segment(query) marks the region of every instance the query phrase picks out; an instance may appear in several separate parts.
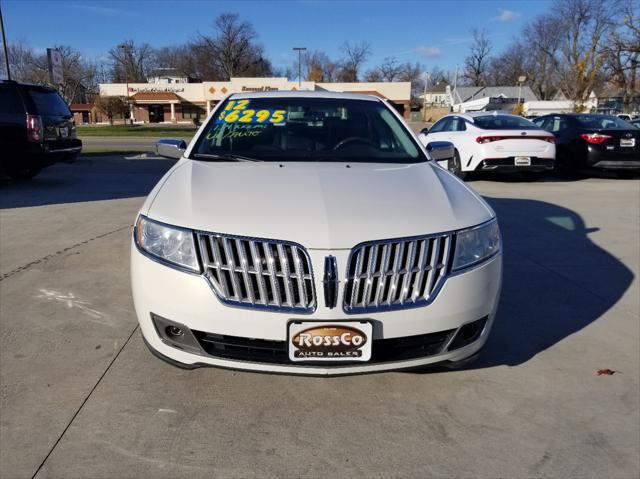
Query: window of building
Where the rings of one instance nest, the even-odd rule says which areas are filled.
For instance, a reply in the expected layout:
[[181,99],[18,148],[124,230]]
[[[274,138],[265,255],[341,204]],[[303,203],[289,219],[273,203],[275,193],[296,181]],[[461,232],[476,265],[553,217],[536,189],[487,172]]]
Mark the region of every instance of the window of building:
[[184,119],[199,119],[204,116],[205,116],[205,112],[204,108],[198,106],[193,104],[182,104],[182,114]]

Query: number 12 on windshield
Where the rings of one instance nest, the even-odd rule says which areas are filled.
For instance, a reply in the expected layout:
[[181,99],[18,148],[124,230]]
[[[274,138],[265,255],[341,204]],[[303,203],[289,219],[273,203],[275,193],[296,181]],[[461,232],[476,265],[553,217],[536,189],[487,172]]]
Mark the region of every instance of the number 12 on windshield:
[[225,107],[214,123],[245,123],[262,124],[266,123],[271,124],[284,124],[286,110],[272,110],[264,109],[256,110],[247,108],[251,100],[230,100]]

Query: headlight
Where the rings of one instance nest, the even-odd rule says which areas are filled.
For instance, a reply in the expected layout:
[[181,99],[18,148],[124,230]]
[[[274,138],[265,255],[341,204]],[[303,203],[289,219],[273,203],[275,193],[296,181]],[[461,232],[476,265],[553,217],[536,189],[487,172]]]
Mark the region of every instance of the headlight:
[[487,223],[480,226],[457,232],[455,247],[455,255],[452,268],[454,272],[482,262],[494,255],[500,250],[501,241],[499,227],[495,219]]
[[140,215],[135,227],[135,241],[139,248],[145,252],[165,262],[196,272],[200,271],[194,240],[194,236],[192,231],[159,223]]

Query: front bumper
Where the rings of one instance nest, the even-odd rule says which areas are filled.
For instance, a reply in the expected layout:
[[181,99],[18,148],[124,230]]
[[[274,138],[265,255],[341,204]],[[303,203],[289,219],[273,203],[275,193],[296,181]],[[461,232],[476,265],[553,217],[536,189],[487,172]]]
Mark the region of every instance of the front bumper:
[[[149,347],[159,355],[183,366],[199,366],[206,365],[237,369],[279,373],[313,375],[334,375],[355,374],[417,367],[447,361],[457,362],[475,354],[485,343],[494,320],[501,287],[502,258],[499,254],[487,262],[466,272],[449,277],[433,302],[427,306],[410,309],[362,314],[344,314],[340,304],[334,309],[325,308],[322,298],[322,279],[316,272],[315,281],[318,306],[314,314],[293,314],[233,307],[220,303],[203,276],[182,272],[155,262],[142,254],[132,244],[131,255],[131,269],[134,304],[143,335]],[[280,346],[286,343],[288,322],[292,320],[311,321],[321,320],[331,324],[347,320],[367,320],[373,324],[374,351],[377,344],[393,344],[403,338],[419,336],[441,341],[436,349],[425,347],[423,356],[401,359],[392,356],[365,363],[306,364],[254,359],[234,359],[215,356],[205,347],[189,350],[179,349],[169,344],[160,337],[152,319],[153,315],[178,323],[193,331],[202,345],[206,337],[239,339]],[[483,330],[472,343],[451,351],[447,348],[461,326],[485,318]],[[312,265],[322,265],[327,254],[335,256],[341,271],[345,271],[349,250],[309,250]],[[342,282],[337,295],[342,299],[344,291]]]

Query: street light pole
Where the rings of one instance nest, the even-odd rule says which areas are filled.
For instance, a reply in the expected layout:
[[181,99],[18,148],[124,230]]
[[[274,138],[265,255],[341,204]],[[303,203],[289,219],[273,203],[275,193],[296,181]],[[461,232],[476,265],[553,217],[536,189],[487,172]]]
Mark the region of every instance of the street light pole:
[[5,30],[3,21],[1,5],[0,6],[0,28],[2,31],[2,35],[4,52],[7,74],[7,80],[11,80],[10,69],[9,65],[8,50],[5,33]]
[[424,81],[423,98],[423,121],[426,121],[426,110],[427,100],[426,98],[429,79],[429,73],[425,73]]
[[[127,69],[128,64],[126,56],[127,52],[126,49],[127,47],[124,43],[118,46],[123,50],[123,54],[125,55],[124,64],[124,72],[126,87],[127,104],[129,112],[129,120],[131,120],[131,124],[133,124],[131,103],[129,97],[128,74],[127,75],[128,67]],[[127,122],[125,118],[125,125]]]
[[298,65],[298,75],[299,85],[299,89],[301,89],[301,56],[303,51],[307,51],[305,47],[294,47],[293,49],[294,51],[298,51],[299,60]]

